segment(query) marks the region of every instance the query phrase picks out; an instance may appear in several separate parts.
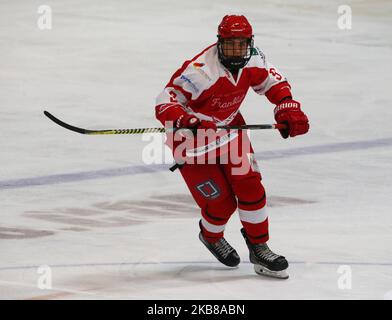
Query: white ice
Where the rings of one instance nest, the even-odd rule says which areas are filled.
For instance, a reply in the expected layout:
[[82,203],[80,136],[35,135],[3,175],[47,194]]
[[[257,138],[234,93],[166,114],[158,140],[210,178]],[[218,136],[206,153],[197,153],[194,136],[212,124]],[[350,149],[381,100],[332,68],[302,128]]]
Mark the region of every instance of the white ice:
[[[352,9],[352,30],[341,30],[337,26],[339,1],[284,0],[244,1],[78,1],[2,0],[0,7],[0,299],[392,299],[392,135],[391,56],[392,3],[388,1],[345,1]],[[295,97],[309,116],[311,129],[308,135],[285,140],[271,130],[252,132],[252,141],[258,155],[269,203],[271,248],[288,258],[290,278],[284,281],[255,275],[248,259],[247,249],[239,231],[241,227],[237,214],[230,220],[225,235],[242,257],[241,267],[232,270],[218,263],[197,238],[199,213],[179,173],[159,170],[137,174],[121,174],[122,170],[143,166],[142,153],[147,143],[138,136],[84,136],[66,130],[50,122],[41,112],[46,109],[72,124],[93,129],[160,126],[154,117],[154,100],[177,67],[216,40],[216,26],[226,13],[244,13],[253,24],[256,42],[270,60],[286,74],[292,85]],[[271,123],[273,106],[264,98],[250,91],[241,109],[248,123]],[[52,30],[39,30],[37,22],[41,15],[36,11],[45,3],[52,8]],[[66,174],[95,177],[106,170],[119,173],[93,179],[62,180]],[[50,284],[41,272],[46,264],[51,269],[52,289],[41,286]],[[29,178],[48,183],[33,186]]]

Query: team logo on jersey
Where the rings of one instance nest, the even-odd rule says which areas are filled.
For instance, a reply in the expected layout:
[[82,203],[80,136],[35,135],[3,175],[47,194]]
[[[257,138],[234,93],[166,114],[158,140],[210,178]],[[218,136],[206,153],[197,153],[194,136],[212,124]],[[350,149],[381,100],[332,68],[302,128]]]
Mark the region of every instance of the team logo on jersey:
[[242,94],[234,96],[231,100],[227,100],[227,98],[225,97],[217,97],[212,99],[212,107],[217,107],[220,109],[224,109],[231,108],[238,105],[242,102],[246,95],[246,93],[244,94]]
[[202,69],[201,68],[206,64],[202,63],[195,62],[194,64],[193,62],[193,66],[198,72],[199,73],[206,79],[210,81],[212,81],[212,80],[208,74]]
[[200,91],[197,87],[187,76],[183,75],[181,75],[180,79],[183,80],[189,84],[196,94],[197,93]]
[[219,189],[215,182],[212,180],[208,180],[196,186],[196,187],[199,192],[207,199],[213,199],[217,198],[221,194]]

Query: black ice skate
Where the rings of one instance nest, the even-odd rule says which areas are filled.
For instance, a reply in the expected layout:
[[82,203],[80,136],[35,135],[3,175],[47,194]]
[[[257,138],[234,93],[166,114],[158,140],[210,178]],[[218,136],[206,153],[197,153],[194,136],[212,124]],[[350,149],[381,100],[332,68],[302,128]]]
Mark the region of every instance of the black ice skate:
[[230,244],[223,238],[214,243],[208,242],[204,237],[200,230],[199,237],[201,241],[214,256],[222,263],[227,266],[232,267],[237,267],[240,262],[240,258],[238,254],[234,248],[232,248]]
[[288,264],[287,260],[282,256],[277,255],[271,251],[266,243],[260,244],[252,244],[249,239],[244,229],[242,227],[241,232],[244,237],[250,253],[250,262],[254,265],[254,269],[257,274],[262,275],[269,276],[282,279],[287,279],[289,276],[287,272]]

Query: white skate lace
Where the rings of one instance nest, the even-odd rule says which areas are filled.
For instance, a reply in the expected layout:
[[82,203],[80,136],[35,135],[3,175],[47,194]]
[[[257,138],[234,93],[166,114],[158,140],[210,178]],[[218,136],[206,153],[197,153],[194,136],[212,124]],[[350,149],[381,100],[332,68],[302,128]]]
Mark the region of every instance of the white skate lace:
[[222,239],[215,243],[215,246],[218,252],[225,258],[234,250],[227,242],[223,237]]
[[280,256],[272,252],[266,244],[259,244],[261,245],[256,245],[255,250],[256,254],[258,257],[268,261],[273,261]]

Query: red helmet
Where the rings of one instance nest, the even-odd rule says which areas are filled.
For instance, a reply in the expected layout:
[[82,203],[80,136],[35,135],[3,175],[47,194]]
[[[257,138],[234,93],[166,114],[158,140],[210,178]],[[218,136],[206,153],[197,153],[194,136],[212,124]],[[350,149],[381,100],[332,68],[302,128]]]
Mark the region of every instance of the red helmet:
[[225,15],[218,27],[218,36],[222,38],[242,37],[251,38],[253,34],[252,27],[246,17],[242,15]]
[[[244,15],[226,15],[222,20],[218,27],[218,42],[217,40],[218,58],[222,64],[231,71],[236,72],[245,66],[251,58],[254,44],[253,41],[252,27]],[[246,38],[246,52],[241,56],[237,56],[234,54],[235,50],[233,41],[231,38]]]

